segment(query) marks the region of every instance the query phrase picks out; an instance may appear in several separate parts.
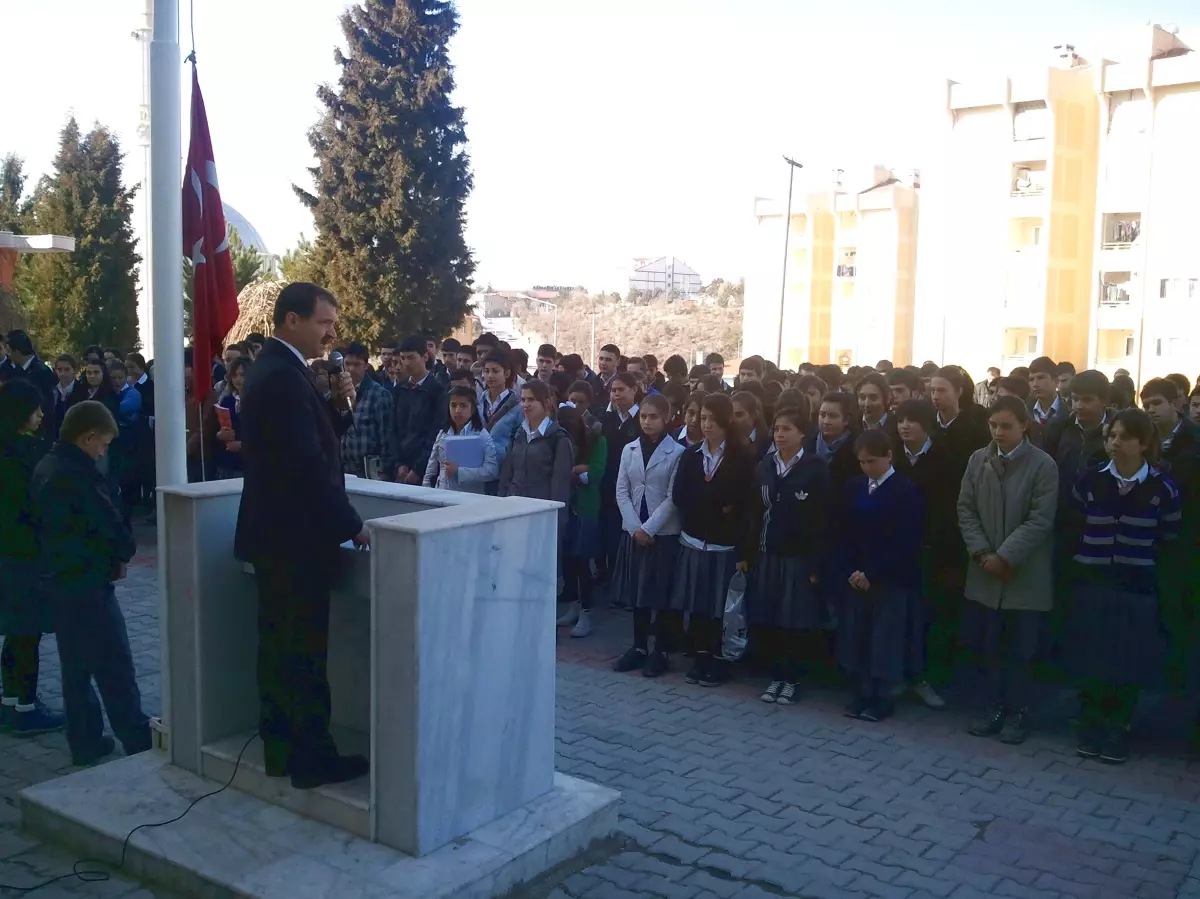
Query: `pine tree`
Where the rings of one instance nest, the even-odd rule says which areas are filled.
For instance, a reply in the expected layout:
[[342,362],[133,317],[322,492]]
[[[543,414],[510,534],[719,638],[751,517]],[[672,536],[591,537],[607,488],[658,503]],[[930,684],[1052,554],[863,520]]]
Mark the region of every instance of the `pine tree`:
[[284,281],[319,281],[321,277],[316,265],[314,244],[302,233],[295,248],[286,251],[280,261],[280,275]]
[[467,311],[475,263],[464,239],[464,203],[472,186],[462,109],[449,102],[454,83],[447,45],[458,28],[457,12],[450,0],[361,0],[343,14],[341,21],[349,52],[334,51],[340,74],[336,88],[326,85],[317,91],[326,111],[309,136],[319,164],[311,169],[316,191],[294,190],[312,210],[318,231],[314,268],[341,302],[342,332],[369,344],[391,335],[426,331],[444,335],[460,324]]
[[[25,178],[22,159],[11,153],[0,160],[0,231],[8,231],[18,234],[23,233],[29,218],[31,202],[24,195]],[[23,311],[24,306],[23,289],[25,281],[21,276],[24,266],[24,256],[16,259],[12,288],[0,287],[0,331],[25,326]]]
[[35,256],[27,266],[28,314],[31,329],[43,355],[78,349],[93,342],[130,351],[139,345],[137,315],[137,267],[140,261],[132,228],[132,200],[136,189],[122,186],[122,154],[118,141],[107,128],[98,124],[83,138],[73,117],[63,129],[52,175],[43,178],[33,199],[33,228],[40,232],[73,236],[77,243],[74,253]]
[[0,160],[0,231],[9,231],[15,233],[22,233],[30,211],[30,200],[24,197],[24,188],[26,181],[23,169],[23,160],[10,152]]

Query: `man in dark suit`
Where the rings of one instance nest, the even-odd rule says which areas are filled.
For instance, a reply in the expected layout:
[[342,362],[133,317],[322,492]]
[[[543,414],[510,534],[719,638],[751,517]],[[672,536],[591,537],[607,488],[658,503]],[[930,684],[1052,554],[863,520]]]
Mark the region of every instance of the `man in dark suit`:
[[355,392],[348,373],[332,378],[333,395],[329,401],[318,391],[305,360],[320,356],[334,340],[338,301],[327,291],[312,283],[296,282],[285,287],[275,303],[273,339],[268,340],[245,378],[241,406],[244,482],[235,538],[235,556],[254,565],[259,593],[258,683],[261,703],[260,731],[268,775],[291,775],[293,786],[303,789],[356,779],[369,771],[366,758],[339,755],[329,732],[330,696],[326,672],[330,594],[339,546],[350,539],[360,546],[369,546],[369,536],[346,494],[338,441],[349,425]]

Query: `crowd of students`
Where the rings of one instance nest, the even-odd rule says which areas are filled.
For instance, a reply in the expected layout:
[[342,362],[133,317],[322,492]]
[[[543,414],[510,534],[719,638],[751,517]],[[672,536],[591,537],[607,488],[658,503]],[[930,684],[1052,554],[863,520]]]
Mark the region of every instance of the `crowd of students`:
[[[543,344],[533,360],[487,333],[469,346],[419,335],[381,346],[377,365],[365,345],[352,342],[309,365],[318,389],[329,395],[331,375],[344,367],[357,394],[340,450],[345,473],[445,489],[559,500],[560,623],[577,639],[590,635],[596,586],[605,585],[612,605],[631,611],[631,645],[614,667],[655,677],[682,663],[688,682],[716,688],[732,676],[722,652],[722,615],[734,575],[744,574],[751,653],[769,669],[761,699],[786,706],[800,701],[813,662],[830,650],[854,688],[846,713],[869,722],[888,718],[906,689],[934,708],[956,675],[961,649],[973,650],[985,670],[986,711],[970,732],[1018,744],[1028,735],[1034,664],[1046,658],[1065,668],[1080,687],[1079,753],[1117,764],[1127,758],[1134,707],[1142,687],[1196,687],[1200,675],[1195,550],[1200,527],[1200,392],[1182,374],[1151,380],[1136,395],[1127,372],[1113,378],[1042,358],[1003,377],[997,368],[977,384],[958,366],[805,366],[787,373],[758,357],[744,359],[730,385],[719,354],[689,368],[683,357],[625,356],[611,343],[601,347],[594,372],[579,357]],[[103,518],[111,504],[123,529],[106,544],[113,565],[125,562],[130,509],[152,490],[153,384],[144,358],[96,348],[56,359],[53,371],[38,360],[27,334],[12,332],[0,368],[0,382],[26,382],[46,416],[35,423],[23,404],[4,423],[3,460],[28,481],[51,440],[79,444],[75,430],[62,434],[75,405],[87,408],[89,435],[106,435],[96,404],[114,421],[109,471],[87,489],[105,497],[88,508]],[[266,337],[253,334],[201,368],[187,358],[186,381],[211,376],[213,389],[204,404],[188,403],[189,477],[240,477],[240,391]],[[29,650],[49,623],[0,616],[5,642],[3,728],[31,732],[61,722],[30,695]],[[5,597],[35,563],[20,541],[3,540]],[[447,457],[447,440],[463,434],[481,437],[481,462],[468,468]],[[19,505],[5,487],[5,520],[39,528],[36,512]],[[97,750],[90,734],[79,738],[81,759]]]
[[1080,688],[1079,753],[1115,764],[1126,760],[1136,699],[1142,687],[1191,687],[1200,671],[1194,596],[1196,536],[1200,533],[1200,393],[1182,376],[1150,380],[1134,398],[1125,373],[1113,378],[1042,358],[1002,378],[997,370],[978,384],[956,366],[841,368],[807,365],[790,374],[755,356],[742,362],[734,385],[727,385],[719,356],[689,368],[682,358],[624,357],[613,344],[602,347],[597,372],[544,344],[532,371],[511,351],[483,338],[472,348],[443,344],[442,379],[454,386],[439,429],[429,426],[429,445],[470,427],[489,433],[489,462],[456,487],[454,469],[433,451],[423,484],[561,500],[562,618],[574,638],[590,634],[594,582],[609,584],[612,605],[632,610],[632,644],[614,668],[658,677],[684,653],[687,681],[714,688],[731,678],[720,644],[726,596],[736,572],[748,576],[746,602],[752,651],[770,669],[762,701],[788,705],[800,700],[806,673],[828,647],[854,685],[847,715],[878,722],[894,714],[896,698],[910,688],[929,706],[940,707],[965,649],[982,665],[985,714],[970,725],[971,733],[1017,744],[1027,737],[1035,664],[1045,659],[1065,668]]

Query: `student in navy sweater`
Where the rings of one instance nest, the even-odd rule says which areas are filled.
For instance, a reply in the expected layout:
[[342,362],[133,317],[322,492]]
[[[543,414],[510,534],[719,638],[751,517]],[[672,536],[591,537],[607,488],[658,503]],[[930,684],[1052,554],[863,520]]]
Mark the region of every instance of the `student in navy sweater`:
[[811,416],[805,396],[799,404],[782,408],[776,413],[773,430],[774,448],[756,467],[762,510],[758,541],[759,554],[748,591],[748,623],[756,629],[772,666],[771,682],[760,698],[765,702],[789,705],[799,700],[798,687],[804,668],[804,660],[815,651],[826,609],[818,587],[829,546],[828,533],[833,487],[827,464],[803,448]]
[[729,680],[728,665],[720,657],[721,625],[727,591],[735,571],[746,572],[752,547],[755,485],[753,458],[732,432],[732,402],[725,394],[711,394],[702,401],[701,424],[704,440],[683,453],[672,487],[672,498],[680,516],[680,547],[671,601],[672,609],[691,614],[688,635],[696,660],[685,680],[713,688]]
[[908,399],[899,404],[890,414],[897,424],[897,447],[893,461],[897,472],[915,483],[924,501],[925,519],[921,556],[922,583],[921,602],[910,619],[908,673],[913,678],[915,694],[930,708],[942,708],[945,704],[937,689],[947,686],[952,678],[963,603],[963,589],[968,559],[957,522],[957,501],[961,482],[950,454],[940,437],[935,441],[936,426],[934,406],[923,399]]
[[912,482],[897,474],[892,463],[892,444],[883,430],[871,430],[858,437],[854,446],[862,474],[850,480],[844,488],[839,526],[837,556],[844,585],[837,638],[837,662],[856,679],[856,695],[846,709],[846,716],[879,722],[893,714],[892,689],[904,681],[906,638],[913,593],[921,588],[919,558],[923,528],[923,504],[919,490]]
[[1139,409],[1119,411],[1108,428],[1107,445],[1111,461],[1106,465],[1089,468],[1079,477],[1070,499],[1085,523],[1074,558],[1074,584],[1067,622],[1066,648],[1068,668],[1079,683],[1083,710],[1078,736],[1078,755],[1120,765],[1128,757],[1131,721],[1141,687],[1159,680],[1166,649],[1158,599],[1158,561],[1164,544],[1176,540],[1182,520],[1180,494],[1171,480],[1150,461],[1157,442],[1149,415]]

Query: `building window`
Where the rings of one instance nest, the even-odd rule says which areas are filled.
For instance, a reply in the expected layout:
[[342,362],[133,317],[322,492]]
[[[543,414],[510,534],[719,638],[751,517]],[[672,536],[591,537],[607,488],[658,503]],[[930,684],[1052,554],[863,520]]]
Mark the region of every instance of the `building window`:
[[1194,278],[1177,278],[1173,279],[1160,279],[1160,285],[1159,298],[1164,299],[1173,299],[1177,300],[1188,299],[1195,299],[1200,297],[1200,279]]
[[1029,335],[1027,339],[1027,351],[1029,354],[1033,354],[1037,352],[1037,347],[1038,339],[1036,335]]
[[1125,351],[1124,355],[1127,357],[1133,356],[1135,351],[1135,338],[1131,336],[1125,338]]
[[1031,101],[1017,104],[1014,112],[1013,127],[1013,138],[1017,141],[1024,141],[1047,138],[1050,131],[1050,112],[1045,101]]

